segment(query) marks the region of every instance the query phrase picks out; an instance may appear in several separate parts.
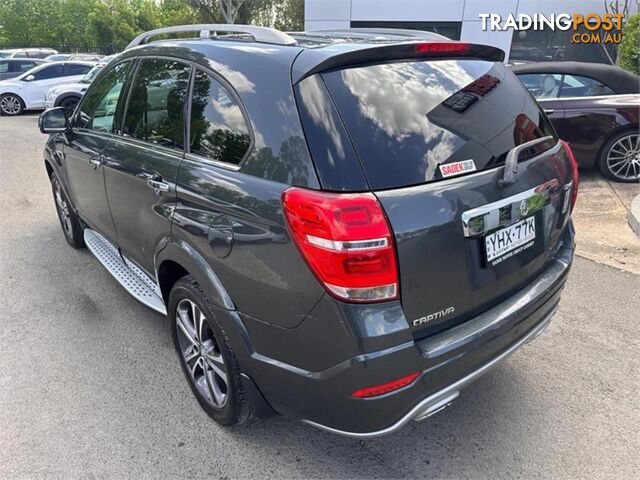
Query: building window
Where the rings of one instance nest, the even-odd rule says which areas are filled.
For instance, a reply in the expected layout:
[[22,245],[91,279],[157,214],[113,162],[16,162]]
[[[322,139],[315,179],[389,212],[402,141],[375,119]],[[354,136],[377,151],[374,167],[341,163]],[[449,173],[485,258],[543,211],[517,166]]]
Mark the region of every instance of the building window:
[[462,22],[426,22],[404,21],[351,21],[351,28],[392,28],[418,30],[433,32],[445,36],[452,40],[460,40]]
[[[612,64],[603,45],[595,43],[587,44],[583,43],[571,44],[571,38],[576,33],[573,29],[565,31],[546,29],[542,30],[514,31],[509,59],[511,61],[575,61]],[[607,47],[609,55],[613,55],[611,48]]]

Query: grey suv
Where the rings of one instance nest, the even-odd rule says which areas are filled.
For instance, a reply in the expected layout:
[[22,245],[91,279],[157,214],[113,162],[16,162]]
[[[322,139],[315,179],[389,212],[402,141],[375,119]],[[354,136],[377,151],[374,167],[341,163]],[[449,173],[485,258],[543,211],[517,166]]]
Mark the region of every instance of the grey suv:
[[[62,228],[71,247],[87,246],[131,295],[169,319],[177,355],[193,393],[204,409],[221,425],[236,425],[249,418],[285,414],[328,431],[356,437],[370,437],[395,431],[411,420],[422,420],[450,404],[464,387],[544,330],[555,312],[572,260],[575,242],[570,215],[577,196],[577,167],[568,145],[561,143],[534,99],[501,62],[503,53],[491,47],[446,41],[437,36],[418,32],[357,30],[288,34],[265,28],[237,25],[198,25],[157,30],[141,35],[96,77],[70,119],[60,107],[40,116],[40,130],[51,135],[45,147],[45,162]],[[154,35],[199,30],[199,38],[149,41]]]

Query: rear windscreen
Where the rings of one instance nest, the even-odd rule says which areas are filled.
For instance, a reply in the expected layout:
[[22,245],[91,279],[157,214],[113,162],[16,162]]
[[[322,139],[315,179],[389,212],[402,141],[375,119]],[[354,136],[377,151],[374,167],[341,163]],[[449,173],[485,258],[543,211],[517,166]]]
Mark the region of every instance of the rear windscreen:
[[[364,170],[369,186],[373,189],[391,188],[419,184],[443,178],[458,167],[468,172],[494,167],[503,163],[507,152],[515,146],[546,135],[555,135],[548,121],[532,98],[516,78],[500,63],[475,60],[432,60],[394,63],[357,67],[323,73],[322,78],[338,110]],[[525,152],[521,160],[540,152]],[[440,167],[450,163],[457,163],[450,168]]]

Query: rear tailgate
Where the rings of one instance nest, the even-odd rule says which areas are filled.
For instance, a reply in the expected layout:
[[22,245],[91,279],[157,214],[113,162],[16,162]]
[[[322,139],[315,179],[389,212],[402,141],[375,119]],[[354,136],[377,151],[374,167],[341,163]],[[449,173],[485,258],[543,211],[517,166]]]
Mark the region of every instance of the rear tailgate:
[[[558,241],[569,215],[567,185],[571,183],[571,170],[568,155],[558,143],[554,131],[534,100],[516,78],[500,63],[468,58],[453,59],[415,60],[343,68],[320,74],[342,120],[362,168],[369,189],[375,192],[385,211],[395,235],[400,274],[401,299],[405,314],[419,335],[426,335],[456,324],[490,307],[527,283],[544,267]],[[518,145],[544,137],[550,139],[522,152],[515,182],[503,185],[504,162],[508,152]]]

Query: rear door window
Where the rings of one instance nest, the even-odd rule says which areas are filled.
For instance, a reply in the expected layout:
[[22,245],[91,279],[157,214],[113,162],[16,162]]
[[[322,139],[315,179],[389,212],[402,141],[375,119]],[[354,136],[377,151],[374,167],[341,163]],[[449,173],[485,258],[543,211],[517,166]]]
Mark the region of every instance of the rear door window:
[[237,165],[241,162],[251,143],[248,127],[239,104],[229,90],[220,82],[200,69],[196,71],[192,97],[190,131],[190,152],[220,162]]
[[74,64],[66,64],[67,73],[66,74],[70,76],[83,75],[84,75],[92,68],[90,65]]
[[559,96],[562,98],[573,97],[595,96],[606,95],[613,95],[614,93],[611,89],[602,83],[591,78],[582,76],[565,74]]
[[19,61],[21,62],[16,62],[16,67],[17,71],[21,72],[25,72],[36,66],[36,63],[27,61]]
[[183,108],[187,93],[190,73],[190,66],[177,61],[160,59],[145,59],[141,61],[133,82],[127,106],[123,130],[125,135],[141,140],[166,147],[182,149],[184,145],[184,125]]
[[38,71],[33,74],[36,80],[43,80],[61,77],[64,76],[64,69],[63,65],[59,64],[57,65],[53,65],[45,67]]
[[[554,135],[553,130],[535,102],[520,83],[502,64],[471,59],[404,62],[358,67],[324,73],[322,77],[344,121],[371,188],[380,189],[419,184],[444,178],[449,169],[440,170],[440,166],[449,163],[463,165],[465,171],[474,171],[497,166],[503,163],[507,153],[516,145],[547,135]],[[551,145],[543,145],[535,152],[526,152],[521,159],[531,156]]]

